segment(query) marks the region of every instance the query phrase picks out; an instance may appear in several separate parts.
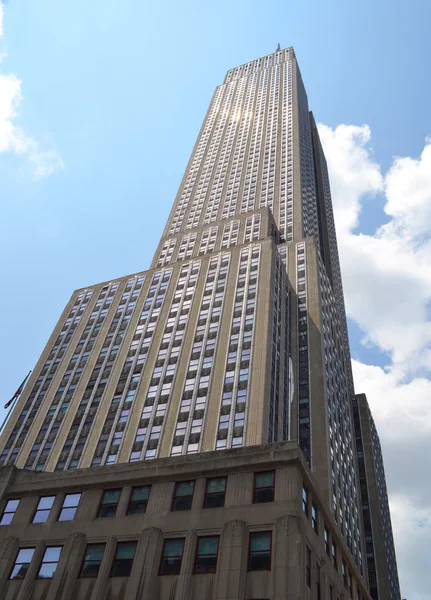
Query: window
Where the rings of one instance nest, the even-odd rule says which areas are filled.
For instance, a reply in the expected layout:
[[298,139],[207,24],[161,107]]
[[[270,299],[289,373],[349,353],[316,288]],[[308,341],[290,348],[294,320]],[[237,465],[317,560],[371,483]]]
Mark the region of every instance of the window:
[[19,549],[13,568],[9,577],[10,580],[15,579],[21,580],[25,578],[27,572],[36,548],[28,548],[24,549]]
[[137,542],[121,542],[117,544],[116,552],[112,566],[110,577],[126,577],[130,575],[133,563]]
[[335,543],[332,543],[332,551],[331,549],[332,557],[332,562],[336,570],[338,570],[337,557],[337,548]]
[[309,494],[307,488],[304,486],[302,490],[302,509],[304,513],[308,516],[308,498]]
[[217,559],[219,542],[219,536],[212,536],[210,537],[202,537],[198,538],[195,561],[194,574],[212,573],[216,572]]
[[314,504],[312,504],[311,509],[311,523],[312,527],[317,534],[318,534],[318,511]]
[[265,472],[257,473],[256,472],[254,482],[253,503],[259,503],[272,502],[274,499],[275,475],[274,470],[269,472]]
[[10,524],[17,509],[20,499],[15,499],[17,500],[8,500],[0,520],[0,525],[8,525]]
[[105,547],[105,544],[88,544],[86,550],[80,572],[79,577],[84,578],[94,578],[98,575],[104,551]]
[[308,587],[311,587],[311,552],[310,548],[306,545],[306,580]]
[[112,490],[105,490],[103,493],[102,500],[97,517],[102,518],[115,517],[119,500],[121,493],[121,489],[116,489]]
[[330,555],[329,544],[329,532],[326,526],[325,525],[324,532],[324,544],[325,550],[328,556]]
[[137,487],[132,488],[132,490],[127,510],[127,515],[144,514],[146,511],[150,490],[150,484],[145,486]]
[[175,487],[173,500],[172,507],[172,511],[191,510],[195,481],[186,481],[184,482],[176,482]]
[[346,565],[344,560],[342,560],[342,566],[341,564],[342,570],[342,574],[344,585],[347,589],[347,580]]
[[206,483],[206,487],[203,508],[210,508],[223,507],[225,502],[225,496],[227,477],[221,477],[219,478],[215,478],[207,479]]
[[69,521],[74,519],[77,508],[81,497],[80,493],[76,494],[68,494],[65,496],[58,520],[59,521]]
[[272,532],[256,532],[250,534],[249,547],[249,554],[248,569],[249,571],[262,570],[271,570],[271,554]]
[[55,499],[55,496],[48,496],[44,497],[40,497],[38,505],[32,521],[34,523],[44,523],[47,521],[51,509]]
[[163,550],[161,563],[159,573],[161,575],[178,575],[180,572],[185,539],[183,537],[178,539],[171,539],[165,540]]
[[37,577],[39,579],[52,579],[56,570],[59,560],[62,548],[61,546],[57,547],[47,547],[45,551],[44,556],[42,560]]

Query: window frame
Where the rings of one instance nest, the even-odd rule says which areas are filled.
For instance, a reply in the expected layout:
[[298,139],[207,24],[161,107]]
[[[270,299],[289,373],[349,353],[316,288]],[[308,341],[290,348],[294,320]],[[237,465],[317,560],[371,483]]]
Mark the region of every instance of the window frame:
[[[192,509],[194,496],[196,485],[196,480],[184,480],[180,481],[176,481],[174,484],[174,488],[172,497],[171,508],[171,512],[181,512]],[[193,490],[191,495],[186,495],[176,496],[177,487],[184,483],[193,483]],[[174,508],[177,498],[190,498],[190,504],[189,508],[177,509]]]
[[[76,492],[78,493],[73,493],[65,494],[57,519],[58,522],[69,522],[74,520],[82,495],[82,492]],[[73,506],[69,506],[65,507],[64,504],[68,496],[76,496],[79,495],[79,498],[77,504]],[[73,509],[74,508],[75,510],[71,519],[61,519],[61,517],[63,510]]]
[[[8,581],[13,581],[15,580],[22,581],[26,578],[29,568],[34,557],[34,554],[36,550],[36,547],[19,547],[13,564],[8,576]],[[30,561],[31,562],[17,562],[20,552],[24,550],[33,550],[32,555]],[[12,574],[14,570],[17,565],[25,565],[23,564],[28,564],[27,569],[25,572],[24,577],[13,577],[12,579]]]
[[[163,544],[161,556],[158,573],[159,576],[176,576],[180,575],[183,563],[184,551],[186,539],[185,536],[181,538],[165,538]],[[178,541],[182,540],[183,543],[181,555],[176,555],[174,558],[178,558],[180,556],[180,562],[179,569],[178,573],[162,573],[163,562],[165,558],[169,558],[164,556],[165,549],[167,544],[172,541]]]
[[[203,500],[202,508],[204,509],[219,508],[223,508],[225,505],[227,486],[228,480],[228,476],[222,476],[220,477],[214,477],[206,478],[204,495]],[[219,506],[206,506],[208,496],[214,496],[222,492],[208,492],[208,485],[210,481],[216,480],[217,479],[224,479],[225,483],[223,497],[223,504]]]
[[[63,546],[47,546],[46,545],[44,554],[40,563],[36,579],[40,579],[45,580],[50,579],[52,580],[54,578],[61,556],[63,550]],[[42,567],[45,564],[56,564],[56,567],[51,577],[40,577],[40,574]],[[47,551],[51,549],[60,549],[60,552],[57,561],[52,561],[44,560],[47,552]]]
[[311,551],[310,547],[306,544],[305,548],[306,552],[306,558],[305,562],[306,570],[306,583],[310,590],[311,588]]
[[[50,495],[48,496],[39,496],[39,499],[35,510],[34,511],[31,522],[33,524],[42,524],[47,522],[49,518],[51,512],[56,498],[56,495]],[[40,509],[38,508],[41,501],[42,500],[46,498],[53,498],[53,500],[50,508],[48,509]],[[46,519],[43,521],[36,521],[34,520],[38,512],[46,512],[48,513]]]
[[[151,491],[151,484],[144,484],[146,485],[137,486],[133,486],[131,489],[127,506],[126,512],[126,516],[130,516],[141,515],[146,514],[147,509]],[[148,495],[145,506],[145,510],[142,512],[130,512],[130,508],[132,503],[141,503],[144,501],[134,500],[132,499],[134,491],[142,488],[148,488]]]
[[[100,500],[97,512],[96,519],[103,518],[115,518],[118,508],[119,503],[121,498],[122,488],[108,488],[102,490],[101,500]],[[115,514],[112,516],[100,516],[100,512],[102,507],[104,504],[103,499],[106,492],[113,492],[115,491],[119,491],[120,493],[116,506]],[[115,504],[111,502],[112,503],[107,503],[108,506]]]
[[[106,543],[87,543],[85,549],[78,576],[79,579],[96,579],[98,576],[105,552],[106,548]],[[100,561],[90,560],[86,561],[86,556],[88,548],[92,546],[102,546],[103,550],[102,555]],[[99,562],[99,566],[98,571],[96,575],[83,575],[83,569],[86,562],[92,563]]]
[[[254,472],[253,490],[253,494],[252,503],[255,504],[262,504],[276,501],[275,500],[275,496],[276,474],[276,470],[270,470],[268,471],[262,471]],[[259,488],[256,487],[256,479],[258,475],[262,474],[266,474],[271,472],[273,475],[273,483],[272,488],[273,496],[271,500],[266,500],[263,502],[256,502],[256,494],[257,490],[262,489],[269,489],[269,486],[263,486]]]
[[[204,536],[198,536],[197,539],[195,553],[194,563],[193,570],[193,574],[199,575],[208,574],[215,574],[217,570],[219,549],[220,547],[220,535],[208,535]],[[203,554],[199,555],[199,544],[201,540],[212,539],[217,537],[217,550],[215,555],[215,566],[214,570],[200,571],[196,570],[197,561],[199,556],[214,556],[213,554]]]
[[319,513],[318,509],[314,503],[312,501],[311,508],[311,526],[317,535],[319,535]]
[[[247,561],[247,572],[262,571],[272,571],[272,554],[273,530],[264,530],[262,531],[253,531],[249,532],[248,552]],[[257,534],[261,534],[266,533],[270,535],[270,543],[269,547],[270,557],[270,561],[269,568],[259,569],[250,569],[251,557],[252,554],[251,549],[251,544],[253,535]]]
[[309,492],[308,488],[304,485],[302,487],[302,494],[301,498],[302,502],[302,511],[307,517],[308,519],[309,515]]
[[[6,526],[11,524],[16,513],[18,509],[21,498],[14,498],[10,499],[7,499],[3,510],[0,519],[0,526]],[[7,511],[7,507],[10,502],[18,502],[15,509],[12,511]],[[2,523],[3,519],[6,515],[12,515],[12,516],[9,523]]]
[[[111,568],[109,574],[109,578],[121,578],[130,577],[136,555],[137,546],[138,544],[136,540],[125,541],[117,542],[114,555],[112,561]],[[131,561],[129,574],[125,575],[123,574],[121,575],[114,575],[113,573],[115,565],[117,560],[123,560]],[[134,544],[134,550],[132,559],[118,559],[117,556],[118,549],[123,546],[128,544]]]

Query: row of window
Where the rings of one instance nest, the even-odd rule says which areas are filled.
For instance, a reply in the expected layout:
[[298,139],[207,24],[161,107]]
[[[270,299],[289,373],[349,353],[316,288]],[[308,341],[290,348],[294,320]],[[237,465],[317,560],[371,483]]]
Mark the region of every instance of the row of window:
[[[250,532],[249,540],[248,571],[271,570],[272,531],[268,531]],[[196,544],[193,574],[199,574],[216,573],[220,536],[199,536]],[[185,543],[185,538],[165,539],[159,569],[159,575],[180,575]],[[118,542],[110,572],[110,577],[128,577],[131,572],[136,551],[137,541]],[[105,550],[106,543],[87,544],[79,574],[79,578],[97,578]],[[36,578],[41,579],[53,579],[61,554],[62,546],[46,547]],[[34,555],[36,548],[20,548],[9,576],[9,580],[23,580],[27,573]]]
[[[252,503],[262,503],[274,501],[275,485],[275,471],[255,473]],[[227,482],[227,477],[207,478],[203,504],[203,509],[224,507]],[[191,510],[195,485],[195,480],[175,482],[171,506],[171,511]],[[145,514],[151,489],[151,485],[133,486],[127,508],[126,515]],[[122,489],[110,489],[103,492],[102,500],[98,511],[97,518],[104,518],[115,517]],[[74,493],[65,495],[57,520],[62,521],[69,521],[73,520],[81,498],[81,493]],[[55,496],[45,496],[40,498],[32,519],[32,523],[45,523],[48,519],[55,500]],[[19,499],[8,500],[0,519],[0,525],[10,525],[19,504]]]

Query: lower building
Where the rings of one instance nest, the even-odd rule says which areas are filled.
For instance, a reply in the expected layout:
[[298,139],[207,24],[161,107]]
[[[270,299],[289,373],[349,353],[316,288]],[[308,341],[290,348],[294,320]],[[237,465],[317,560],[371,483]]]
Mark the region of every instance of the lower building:
[[366,578],[359,571],[321,494],[297,444],[292,441],[236,449],[79,470],[71,472],[33,472],[6,465],[0,471],[0,583],[3,600],[310,600],[370,600]]

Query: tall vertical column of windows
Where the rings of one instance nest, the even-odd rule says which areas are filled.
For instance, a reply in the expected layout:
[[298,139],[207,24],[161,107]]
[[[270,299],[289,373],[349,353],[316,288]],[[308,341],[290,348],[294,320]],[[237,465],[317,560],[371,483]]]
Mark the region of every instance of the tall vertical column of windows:
[[309,359],[308,334],[307,282],[305,244],[299,242],[296,246],[297,260],[297,277],[298,323],[298,356],[299,360],[298,379],[299,415],[299,444],[309,464],[311,460],[311,421],[309,391]]
[[171,278],[172,269],[154,273],[151,283],[146,296],[140,317],[135,329],[128,353],[119,376],[117,383],[92,461],[91,465],[96,466],[103,464],[114,464],[117,459],[125,434],[141,380],[145,363],[151,346],[154,334],[166,296],[166,292]]
[[[230,172],[229,180],[225,195],[222,217],[224,219],[234,215],[236,211],[237,202],[243,170],[243,166],[245,162],[245,156],[250,129],[253,116],[253,107],[255,98],[258,75],[255,73],[250,76],[247,88],[242,112],[240,125]],[[245,70],[244,76],[248,73],[248,64]]]
[[201,439],[205,418],[213,370],[215,350],[216,349],[226,289],[230,259],[230,255],[222,254],[210,261],[192,347],[184,386],[171,448],[171,456],[198,452],[201,446]]
[[240,222],[238,221],[231,221],[224,226],[224,229],[222,241],[222,248],[225,248],[237,245],[238,243],[239,226]]
[[[56,466],[56,470],[71,469],[76,469],[78,466],[96,416],[117,358],[130,318],[135,308],[136,302],[143,280],[143,276],[128,280],[101,348],[73,420]],[[108,296],[111,303],[118,288],[118,284],[109,287]]]
[[241,211],[242,213],[254,210],[260,159],[262,146],[263,127],[265,119],[266,105],[268,90],[268,70],[263,70],[260,73],[253,125],[248,155],[247,162],[247,166],[241,204]]
[[214,252],[217,236],[218,230],[218,226],[213,226],[203,231],[199,250],[199,256],[210,253]]
[[291,343],[292,321],[291,317],[292,313],[291,302],[292,294],[289,285],[286,266],[287,264],[287,249],[283,248],[286,252],[284,258],[282,255],[282,259],[284,266],[285,291],[284,304],[284,390],[283,413],[283,440],[290,440],[290,409],[294,386],[294,380],[292,368],[291,353]]
[[244,244],[253,240],[257,240],[260,238],[261,218],[261,214],[256,214],[247,218],[244,236]]
[[[226,127],[223,140],[217,160],[217,166],[211,188],[209,199],[206,206],[206,211],[203,223],[208,223],[216,220],[220,204],[222,193],[226,183],[229,165],[233,151],[235,138],[242,106],[247,79],[243,78],[238,81],[234,96],[232,94],[230,105],[226,107]],[[216,164],[214,160],[213,169]]]
[[[271,379],[269,405],[269,410],[268,433],[267,440],[269,443],[278,441],[279,415],[280,387],[280,370],[281,338],[282,297],[283,295],[283,264],[277,252],[276,257],[275,275],[273,301],[273,316],[272,333],[271,356]],[[284,394],[282,389],[281,394]]]
[[[87,307],[93,291],[82,291],[77,297],[52,348],[28,397],[0,457],[0,466],[6,463],[13,464],[29,432],[38,411],[68,348],[76,330]],[[76,360],[81,353],[89,335],[91,327],[87,326],[78,342],[74,356]],[[73,376],[70,366],[65,374],[66,378]],[[31,451],[35,452],[32,456],[33,461],[40,447],[37,446]],[[46,433],[48,427],[43,427],[43,432]]]
[[170,221],[169,230],[169,236],[180,231],[187,208],[203,161],[208,144],[211,140],[211,136],[213,128],[218,116],[222,99],[225,89],[224,85],[217,88],[201,134],[195,151],[192,157],[191,163],[187,171],[187,176],[175,205],[175,211]]
[[266,129],[266,136],[264,150],[264,154],[263,169],[261,179],[260,206],[269,206],[273,212],[274,210],[275,182],[276,176],[277,142],[280,89],[280,67],[277,65],[271,69],[271,82],[269,91],[268,114]]
[[[225,86],[225,93],[215,123],[209,142],[208,149],[204,160],[195,191],[193,193],[193,201],[190,208],[187,224],[188,229],[198,226],[203,207],[214,175],[214,169],[217,159],[223,134],[231,108],[231,104],[236,84],[231,83]],[[215,200],[214,189],[214,184],[212,184],[210,197],[209,201]],[[209,220],[204,221],[209,223]]]
[[250,388],[250,379],[256,303],[261,247],[257,245],[242,249],[237,282],[235,300],[229,344],[229,348],[222,394],[216,445],[216,449],[239,447],[245,443],[248,399]]
[[182,260],[190,258],[192,256],[194,248],[196,241],[197,234],[194,232],[183,236],[179,250],[177,260]]
[[157,264],[158,267],[166,265],[171,263],[173,252],[176,244],[177,238],[170,238],[164,242]]
[[281,157],[280,200],[279,227],[285,240],[292,241],[293,237],[293,142],[292,119],[292,65],[290,60],[283,63],[283,84],[282,107],[282,134]]
[[156,458],[167,411],[171,400],[173,387],[177,371],[185,333],[195,292],[195,288],[200,269],[201,262],[193,262],[182,266],[178,279],[166,325],[159,348],[155,365],[145,399],[143,410],[129,460],[133,462],[143,458],[148,460]]

